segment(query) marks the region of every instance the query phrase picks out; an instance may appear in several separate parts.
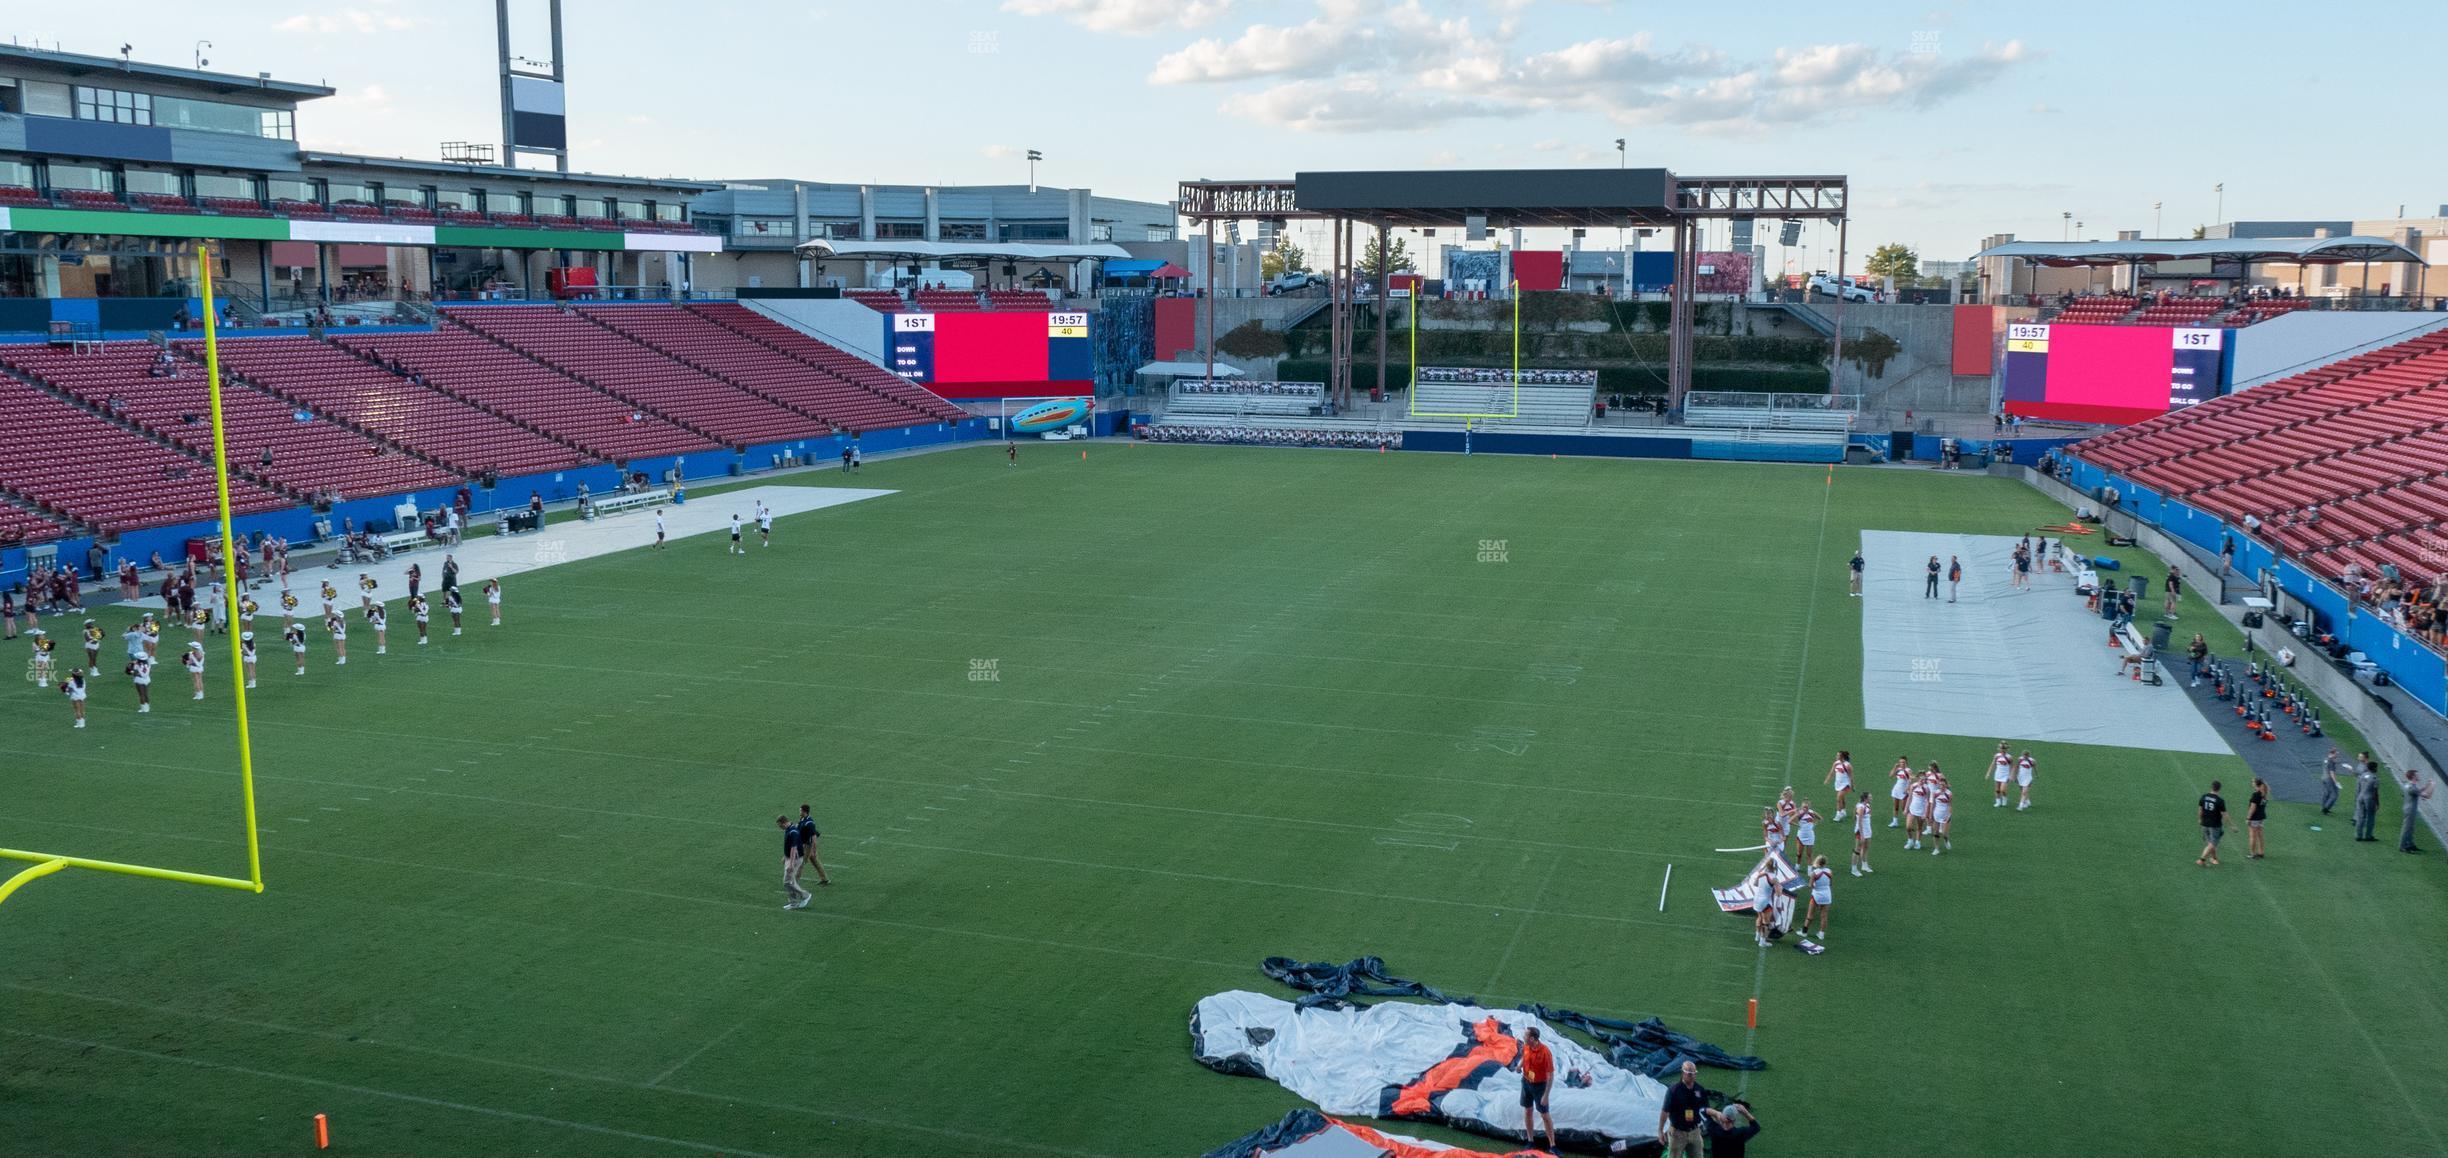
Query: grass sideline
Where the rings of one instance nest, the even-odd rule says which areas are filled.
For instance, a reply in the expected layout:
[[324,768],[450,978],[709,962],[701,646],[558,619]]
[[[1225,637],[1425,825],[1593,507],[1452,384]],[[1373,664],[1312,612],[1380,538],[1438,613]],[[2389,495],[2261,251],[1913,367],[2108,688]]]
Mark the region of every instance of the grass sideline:
[[[1192,1154],[1273,1120],[1297,1101],[1272,1083],[1214,1075],[1189,1060],[1185,1017],[1196,998],[1230,987],[1268,991],[1259,958],[1383,955],[1395,970],[1451,990],[1667,1021],[1733,1047],[1756,989],[1764,1142],[1926,1155],[2049,1149],[2052,1137],[2125,1153],[2448,1151],[2448,1072],[2429,1062],[2448,1033],[2438,860],[2352,844],[2343,817],[2312,834],[2306,805],[2274,808],[2268,861],[2196,870],[2191,801],[2211,777],[2246,778],[2233,758],[2043,745],[2038,808],[2020,816],[1962,807],[1956,856],[1907,858],[1881,828],[1872,879],[1840,878],[1828,954],[1760,953],[1704,891],[1739,871],[1759,805],[1790,782],[1824,804],[1828,755],[1847,746],[1874,775],[1899,751],[1977,773],[1986,744],[1861,728],[1859,609],[1842,595],[1842,563],[1861,528],[2016,533],[2064,513],[2024,486],[1979,477],[1743,465],[1100,445],[958,450],[782,480],[898,488],[901,494],[780,520],[776,548],[728,557],[719,534],[557,567],[508,586],[505,629],[404,647],[336,669],[318,628],[305,679],[268,643],[254,709],[268,892],[260,898],[73,872],[31,884],[0,911],[0,1116],[17,1153],[182,1155],[307,1149],[312,1114],[330,1113],[336,1148],[359,1154]],[[12,750],[0,843],[228,872],[242,865],[222,640],[204,706],[171,671],[148,718],[114,672],[97,681],[84,733],[56,694],[19,683],[0,702]],[[812,801],[835,883],[804,913],[781,912],[773,813]],[[2307,1078],[2352,1089],[2355,1113],[2304,1114]],[[2232,651],[2235,636],[2191,593],[2182,622]],[[1654,906],[1666,863],[1677,865],[1668,913]]]

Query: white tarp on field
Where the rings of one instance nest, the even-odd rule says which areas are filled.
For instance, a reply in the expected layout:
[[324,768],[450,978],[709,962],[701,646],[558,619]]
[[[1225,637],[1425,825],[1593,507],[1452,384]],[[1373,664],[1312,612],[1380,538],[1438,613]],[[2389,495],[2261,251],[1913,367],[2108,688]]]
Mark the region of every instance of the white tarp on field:
[[1520,1036],[1535,1025],[1553,1053],[1557,1071],[1549,1098],[1558,1133],[1591,1140],[1654,1137],[1666,1088],[1649,1077],[1616,1066],[1528,1013],[1467,1005],[1387,1002],[1365,1007],[1303,1009],[1281,999],[1233,990],[1205,998],[1196,1007],[1191,1024],[1197,1060],[1223,1072],[1271,1078],[1330,1114],[1432,1121],[1495,1137],[1518,1137],[1521,1123],[1520,1077],[1504,1067],[1518,1052]]
[[[1866,530],[1861,547],[1866,565],[1862,618],[1864,726],[1871,730],[2223,754],[2233,751],[2172,678],[2160,687],[2120,677],[2120,652],[2107,646],[2107,622],[2087,610],[2070,573],[2037,568],[2028,587],[2013,586],[2009,569],[2016,538]],[[1942,576],[1936,599],[1925,596],[1925,565],[1934,554],[1943,566],[1960,557],[1965,573],[1952,604]],[[2157,617],[2165,568],[2148,566],[2151,590],[2135,626],[2146,634]],[[2182,676],[2181,642],[2190,636],[2182,623],[2163,670]],[[2083,540],[2074,539],[2068,549],[2079,553]]]

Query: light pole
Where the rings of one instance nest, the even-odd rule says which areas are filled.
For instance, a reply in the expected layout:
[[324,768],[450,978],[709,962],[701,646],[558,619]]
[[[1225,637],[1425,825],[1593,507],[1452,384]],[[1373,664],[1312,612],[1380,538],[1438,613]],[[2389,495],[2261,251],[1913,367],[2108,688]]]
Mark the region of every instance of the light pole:
[[[1620,300],[1628,295],[1629,278],[1631,261],[1625,246],[1626,236],[1624,227],[1619,225],[1617,258],[1623,262],[1623,267],[1619,272],[1617,299]],[[1628,156],[1626,152],[1626,138],[1616,138],[1614,143],[1619,155],[1619,170],[1626,168],[1628,164]]]
[[2061,213],[2062,228],[2061,241],[2071,241],[2072,216],[2070,211],[2065,211]]
[[1039,150],[1033,148],[1026,150],[1026,159],[1028,163],[1029,175],[1028,187],[1031,194],[1035,194],[1037,190],[1037,181],[1035,173],[1036,164],[1044,158]]
[[2162,224],[2162,202],[2155,201],[2153,206],[2154,212],[2154,221],[2153,238],[2163,237]]
[[213,44],[208,40],[198,40],[195,46],[195,67],[199,72],[209,65],[209,60],[204,57],[204,50],[211,48]]
[[2212,224],[2223,224],[2223,181],[2214,185],[2214,194],[2216,199],[2214,203],[2214,214]]

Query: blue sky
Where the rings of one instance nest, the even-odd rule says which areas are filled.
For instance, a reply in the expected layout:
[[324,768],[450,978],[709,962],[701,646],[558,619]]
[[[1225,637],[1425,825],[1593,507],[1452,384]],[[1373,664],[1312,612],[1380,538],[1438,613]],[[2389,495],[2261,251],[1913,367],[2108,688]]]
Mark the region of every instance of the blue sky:
[[[1043,181],[1162,201],[1182,177],[1287,176],[1301,168],[1612,166],[1622,136],[1632,162],[1692,173],[1844,173],[1854,181],[1853,261],[1879,241],[1904,240],[1930,258],[1962,258],[1992,231],[2055,239],[2071,211],[2091,237],[2153,227],[2154,201],[2171,236],[2213,219],[2213,184],[2224,182],[2228,219],[2424,214],[2448,199],[2448,153],[2405,147],[2401,127],[2426,113],[2417,64],[2368,51],[2373,29],[2436,25],[2431,9],[2375,3],[2323,21],[2301,7],[2237,1],[2221,6],[2066,4],[2041,14],[1970,3],[1671,5],[1623,0],[921,0],[835,4],[568,0],[567,56],[577,168],[706,178],[780,176],[842,181],[972,183],[1023,180],[1022,149],[1044,150]],[[107,56],[129,42],[140,60],[189,64],[201,38],[215,69],[329,83],[342,91],[301,111],[298,131],[308,147],[430,157],[440,141],[498,139],[491,6],[480,1],[121,2],[20,10],[0,34]],[[1822,267],[1827,236],[1800,262]]]

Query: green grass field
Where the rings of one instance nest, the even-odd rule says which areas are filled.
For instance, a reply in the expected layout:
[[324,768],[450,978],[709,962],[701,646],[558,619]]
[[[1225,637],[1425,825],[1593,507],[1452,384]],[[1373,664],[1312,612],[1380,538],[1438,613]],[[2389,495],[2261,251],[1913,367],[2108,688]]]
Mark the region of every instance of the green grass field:
[[[2197,870],[2192,798],[2235,759],[2043,745],[2040,808],[2016,816],[1967,796],[1953,857],[1906,856],[1882,828],[1872,879],[1839,878],[1829,953],[1763,952],[1705,893],[1746,868],[1759,806],[1790,782],[1821,802],[1831,752],[1850,747],[1873,779],[1897,751],[1975,769],[1984,743],[1861,729],[1859,605],[1843,596],[1842,565],[1860,528],[2017,533],[2064,514],[2018,483],[1911,472],[1807,468],[1106,445],[1027,449],[1016,471],[993,445],[873,464],[857,482],[902,493],[781,521],[775,549],[729,558],[718,535],[559,567],[509,585],[506,627],[333,668],[319,631],[307,679],[270,646],[253,714],[268,891],[261,896],[73,871],[30,884],[0,910],[0,1149],[15,1155],[303,1154],[320,1111],[341,1154],[1193,1154],[1274,1120],[1297,1101],[1272,1083],[1211,1073],[1190,1060],[1185,1017],[1201,995],[1272,987],[1258,960],[1383,955],[1393,970],[1449,990],[1667,1021],[1772,1064],[1752,1080],[1772,1154],[2448,1153],[2448,958],[2441,860],[2352,843],[2342,814],[2315,834],[2311,807],[2278,806],[2267,860]],[[0,845],[244,874],[226,667],[198,706],[172,671],[154,716],[135,717],[123,677],[96,683],[90,728],[72,733],[61,697],[20,683],[0,700],[9,753]],[[774,813],[813,802],[834,883],[807,912],[782,912]]]

